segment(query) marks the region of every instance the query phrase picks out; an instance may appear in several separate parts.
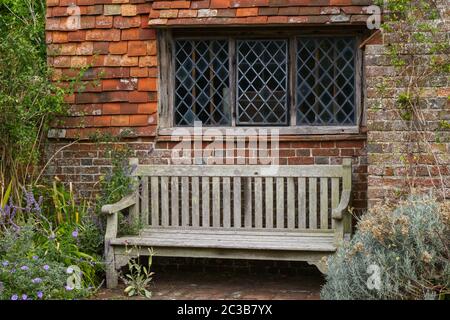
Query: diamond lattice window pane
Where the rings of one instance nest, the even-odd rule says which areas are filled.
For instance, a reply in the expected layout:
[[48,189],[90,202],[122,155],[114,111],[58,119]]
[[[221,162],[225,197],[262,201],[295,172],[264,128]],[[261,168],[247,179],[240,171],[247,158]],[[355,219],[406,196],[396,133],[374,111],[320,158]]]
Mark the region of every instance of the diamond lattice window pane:
[[229,56],[228,41],[224,40],[177,40],[175,43],[175,106],[174,110],[175,124],[179,126],[192,126],[195,121],[200,121],[206,126],[229,125],[231,122],[230,101]]
[[297,58],[297,125],[350,125],[355,124],[355,42],[354,38],[334,37],[317,38],[298,38]]
[[285,125],[288,121],[287,95],[288,82],[288,70],[287,51],[288,46],[286,40],[239,40],[237,44],[237,124],[252,125],[265,125],[270,124]]

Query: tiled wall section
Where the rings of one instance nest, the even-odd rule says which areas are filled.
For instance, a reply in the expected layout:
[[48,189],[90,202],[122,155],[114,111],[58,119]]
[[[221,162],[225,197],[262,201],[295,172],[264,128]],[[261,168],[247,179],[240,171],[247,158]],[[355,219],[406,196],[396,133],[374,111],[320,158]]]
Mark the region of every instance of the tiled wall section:
[[[51,131],[54,136],[68,138],[85,138],[98,130],[116,135],[124,129],[129,129],[132,136],[151,136],[155,135],[157,100],[157,82],[156,31],[148,26],[151,3],[144,0],[48,0],[47,36],[49,64],[54,67],[54,80],[62,80],[78,75],[82,67],[90,66],[83,76],[86,86],[84,91],[67,97],[67,101],[73,106],[71,116],[58,122],[55,126],[58,130]],[[78,9],[80,13],[80,30],[71,30],[74,15],[68,15]],[[72,5],[77,5],[79,9],[72,7]]]
[[155,0],[150,13],[150,25],[170,25],[174,26],[179,25],[220,24],[225,25],[280,24],[303,24],[366,23],[367,19],[367,13],[364,9],[364,5],[369,5],[373,1],[355,0],[204,0],[182,1],[163,1]]

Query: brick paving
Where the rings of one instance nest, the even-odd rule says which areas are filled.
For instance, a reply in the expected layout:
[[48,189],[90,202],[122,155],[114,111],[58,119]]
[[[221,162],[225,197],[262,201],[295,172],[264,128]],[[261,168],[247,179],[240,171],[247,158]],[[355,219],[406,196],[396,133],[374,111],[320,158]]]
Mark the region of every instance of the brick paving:
[[[244,272],[228,271],[219,269],[213,272],[203,272],[168,270],[164,272],[158,272],[155,276],[151,289],[155,300],[193,300],[202,299],[227,300],[231,299],[246,300],[315,300],[320,299],[320,289],[324,282],[323,276],[317,271],[313,269],[298,270],[295,274],[271,273],[264,272],[251,274]],[[124,287],[120,287],[114,290],[102,289],[94,299],[128,299],[122,294]]]

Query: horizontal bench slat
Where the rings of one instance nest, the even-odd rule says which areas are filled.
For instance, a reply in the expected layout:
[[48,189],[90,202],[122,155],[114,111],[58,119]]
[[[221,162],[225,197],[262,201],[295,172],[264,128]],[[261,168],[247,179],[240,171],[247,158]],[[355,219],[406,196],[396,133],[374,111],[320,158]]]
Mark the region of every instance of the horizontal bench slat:
[[323,234],[320,236],[312,236],[308,234],[298,234],[294,236],[283,236],[277,237],[275,234],[270,237],[255,237],[255,235],[242,233],[238,235],[232,233],[228,234],[224,233],[218,234],[203,234],[187,232],[171,233],[166,233],[160,232],[153,235],[141,235],[138,237],[127,237],[115,239],[111,241],[111,245],[121,245],[155,247],[157,253],[157,247],[207,248],[236,249],[269,250],[311,251],[333,252],[336,248],[334,244],[334,236],[331,234]]
[[137,176],[167,176],[190,177],[258,177],[256,176],[267,177],[341,177],[345,174],[342,166],[338,165],[304,166],[296,166],[292,165],[286,166],[263,166],[255,165],[245,166],[215,165],[187,165],[183,166],[177,165],[141,165],[136,168],[133,174]]
[[175,234],[181,233],[186,234],[186,233],[193,234],[216,234],[214,235],[227,234],[234,235],[238,236],[243,234],[248,235],[261,236],[259,237],[270,236],[276,234],[277,237],[281,237],[285,236],[292,237],[303,235],[307,235],[311,237],[317,236],[319,237],[323,235],[330,235],[334,234],[334,230],[305,229],[303,230],[289,231],[285,229],[237,229],[211,228],[194,228],[190,227],[182,228],[173,228],[153,227],[150,228],[145,228],[141,230],[141,234],[144,236],[147,234],[161,233],[168,234],[172,233]]
[[[261,237],[248,235],[233,236],[229,235],[221,235],[221,238],[217,235],[209,234],[192,234],[170,235],[170,238],[167,234],[159,233],[154,233],[156,234],[142,235],[141,234],[141,238],[146,239],[151,239],[157,241],[183,241],[188,243],[192,240],[197,241],[201,241],[208,243],[216,241],[220,242],[225,241],[233,242],[238,247],[243,245],[239,241],[252,242],[257,242],[272,243],[279,244],[282,240],[284,245],[288,245],[296,247],[302,238],[292,236],[290,237],[285,236],[283,237],[279,237],[275,235],[269,236],[265,236],[263,240]],[[330,236],[325,237],[321,236],[317,236],[313,238],[315,244],[325,244],[330,243]],[[309,239],[313,239],[310,236]]]

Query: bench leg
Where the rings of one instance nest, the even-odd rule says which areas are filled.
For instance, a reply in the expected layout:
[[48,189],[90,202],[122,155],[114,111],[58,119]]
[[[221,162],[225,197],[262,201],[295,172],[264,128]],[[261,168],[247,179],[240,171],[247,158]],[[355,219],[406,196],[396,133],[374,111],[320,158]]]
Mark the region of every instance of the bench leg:
[[106,284],[107,288],[112,289],[117,287],[118,283],[118,272],[116,269],[115,257],[114,250],[113,246],[112,246],[107,243],[105,243],[105,255],[106,269],[105,267],[106,275]]

